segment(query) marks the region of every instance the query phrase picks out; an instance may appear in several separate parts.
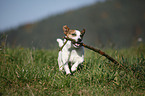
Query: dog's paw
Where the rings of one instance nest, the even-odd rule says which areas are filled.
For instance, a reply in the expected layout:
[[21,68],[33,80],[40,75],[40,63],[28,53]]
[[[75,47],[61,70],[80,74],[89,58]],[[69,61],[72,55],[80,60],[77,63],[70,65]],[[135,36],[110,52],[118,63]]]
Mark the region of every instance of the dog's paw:
[[71,71],[74,72],[77,70],[77,67],[73,66],[72,65]]
[[57,38],[56,41],[58,42],[63,41],[61,39]]
[[59,47],[63,46],[63,40],[58,38],[56,41],[58,42],[59,46]]
[[66,76],[73,76],[73,74],[71,72],[70,74],[66,74]]

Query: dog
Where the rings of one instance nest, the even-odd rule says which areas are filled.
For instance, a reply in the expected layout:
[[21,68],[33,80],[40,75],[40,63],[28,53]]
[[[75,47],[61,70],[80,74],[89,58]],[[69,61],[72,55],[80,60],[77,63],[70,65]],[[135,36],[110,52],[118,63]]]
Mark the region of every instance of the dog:
[[[84,47],[79,44],[75,43],[72,43],[74,42],[68,40],[67,43],[66,43],[61,51],[59,51],[58,55],[58,59],[59,71],[63,71],[63,69],[66,73],[67,74],[71,74],[77,70],[78,66],[84,62]],[[66,25],[62,27],[64,28],[63,29],[65,36],[75,40],[77,42],[78,42],[82,43],[83,41],[82,40],[85,33],[85,29],[81,30],[83,31],[75,30],[70,30],[68,26]],[[66,40],[67,39],[61,40],[63,39],[57,39],[57,41],[59,45],[59,47],[62,47],[64,43]],[[69,62],[71,66],[72,65],[70,69],[69,67]],[[71,72],[70,70],[71,68]]]

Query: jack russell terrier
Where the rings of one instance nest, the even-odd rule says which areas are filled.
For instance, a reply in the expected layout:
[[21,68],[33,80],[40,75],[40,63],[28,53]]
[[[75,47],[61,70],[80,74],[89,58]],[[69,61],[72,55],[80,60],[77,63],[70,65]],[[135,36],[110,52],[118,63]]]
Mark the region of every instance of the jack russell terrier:
[[[84,47],[79,44],[75,43],[72,43],[74,42],[68,40],[66,44],[65,45],[62,50],[59,51],[58,56],[58,60],[59,70],[62,71],[63,71],[63,69],[65,70],[66,74],[72,74],[70,73],[76,71],[79,65],[83,63],[84,59]],[[65,35],[67,35],[65,36],[75,40],[77,42],[83,43],[82,42],[82,40],[85,33],[85,29],[81,30],[83,31],[74,30],[70,30],[68,26],[67,25],[63,26],[63,30]],[[65,41],[66,41],[66,39],[62,40],[63,39],[57,39],[58,44],[59,42],[59,47],[62,47],[63,46]],[[71,65],[71,72],[69,66],[69,65],[67,64],[71,63],[72,67]]]

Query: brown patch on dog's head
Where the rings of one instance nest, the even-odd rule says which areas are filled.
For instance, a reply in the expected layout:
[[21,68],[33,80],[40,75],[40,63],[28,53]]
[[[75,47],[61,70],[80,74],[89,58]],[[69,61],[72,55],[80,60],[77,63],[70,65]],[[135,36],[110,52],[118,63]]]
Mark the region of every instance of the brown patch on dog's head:
[[66,36],[69,36],[67,37],[71,38],[76,36],[76,31],[74,30],[69,30],[69,31]]
[[[66,25],[64,25],[63,28],[64,34],[70,38],[74,37],[78,34],[76,34],[76,30],[72,30]],[[85,29],[82,29],[84,30],[80,31],[81,35],[79,36],[83,37],[85,33]]]

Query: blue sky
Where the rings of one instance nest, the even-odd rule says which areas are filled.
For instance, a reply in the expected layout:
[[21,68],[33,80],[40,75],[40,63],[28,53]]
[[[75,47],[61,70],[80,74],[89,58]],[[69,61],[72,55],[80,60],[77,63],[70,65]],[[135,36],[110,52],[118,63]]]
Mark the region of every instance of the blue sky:
[[93,4],[98,1],[105,1],[103,0],[0,0],[0,31],[16,27],[23,24],[34,22],[38,20],[40,20],[46,17],[57,14],[70,10],[76,9],[87,5]]

